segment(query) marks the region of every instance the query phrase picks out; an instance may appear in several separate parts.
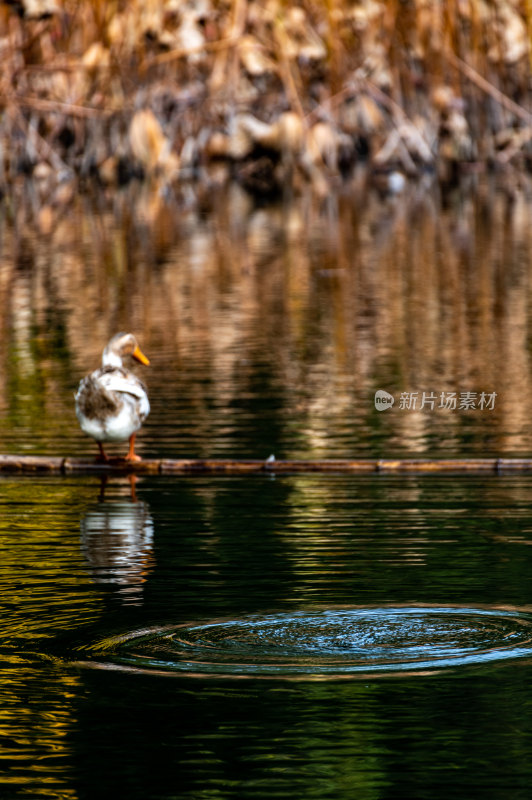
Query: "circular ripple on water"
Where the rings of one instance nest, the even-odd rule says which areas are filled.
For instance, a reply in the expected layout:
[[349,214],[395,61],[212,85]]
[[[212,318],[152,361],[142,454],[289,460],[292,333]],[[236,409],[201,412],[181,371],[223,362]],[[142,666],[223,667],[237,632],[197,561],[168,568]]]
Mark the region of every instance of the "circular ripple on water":
[[413,671],[418,672],[532,656],[532,615],[509,610],[436,607],[395,607],[323,610],[241,618],[232,620],[144,630],[106,640],[83,650],[99,666],[195,675],[222,674],[227,675],[332,676]]

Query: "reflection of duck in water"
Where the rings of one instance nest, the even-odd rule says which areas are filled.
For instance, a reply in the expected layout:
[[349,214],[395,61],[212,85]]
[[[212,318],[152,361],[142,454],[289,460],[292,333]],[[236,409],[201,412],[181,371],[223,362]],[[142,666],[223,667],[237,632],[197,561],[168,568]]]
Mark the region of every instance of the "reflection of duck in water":
[[133,334],[119,333],[110,340],[103,352],[102,367],[92,372],[82,379],[75,397],[76,413],[82,430],[97,441],[100,453],[100,460],[108,461],[102,442],[123,441],[129,438],[129,450],[125,460],[137,461],[141,458],[134,453],[135,436],[150,411],[150,406],[145,385],[137,376],[123,367],[123,357],[130,356],[144,365],[149,365],[149,360],[141,351]]
[[132,500],[125,497],[110,501],[104,500],[103,487],[100,496],[100,502],[88,508],[80,522],[82,547],[93,579],[96,583],[118,585],[120,594],[131,603],[139,602],[143,584],[153,565],[153,521],[147,503],[135,499],[133,483],[131,484]]

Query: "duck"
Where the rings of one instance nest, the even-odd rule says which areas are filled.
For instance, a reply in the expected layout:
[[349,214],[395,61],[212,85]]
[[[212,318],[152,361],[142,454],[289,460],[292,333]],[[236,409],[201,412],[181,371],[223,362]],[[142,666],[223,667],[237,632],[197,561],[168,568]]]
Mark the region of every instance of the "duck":
[[135,435],[150,412],[150,406],[146,386],[135,374],[124,367],[123,360],[129,357],[146,366],[151,363],[140,349],[136,337],[131,333],[120,332],[113,336],[103,350],[101,367],[86,375],[80,382],[75,397],[75,411],[82,431],[96,441],[99,449],[98,461],[110,461],[103,447],[103,442],[119,442],[129,440],[129,450],[124,460],[131,462],[140,461],[141,457],[135,453]]

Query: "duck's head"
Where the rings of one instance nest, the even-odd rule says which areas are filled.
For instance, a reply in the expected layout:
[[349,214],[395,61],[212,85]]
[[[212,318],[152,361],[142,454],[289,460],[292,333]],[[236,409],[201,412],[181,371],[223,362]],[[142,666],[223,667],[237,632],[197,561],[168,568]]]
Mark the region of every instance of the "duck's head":
[[127,356],[130,356],[144,365],[149,365],[149,360],[141,351],[134,335],[130,333],[119,333],[112,337],[103,351],[102,362],[102,366],[106,366],[121,367],[123,358]]

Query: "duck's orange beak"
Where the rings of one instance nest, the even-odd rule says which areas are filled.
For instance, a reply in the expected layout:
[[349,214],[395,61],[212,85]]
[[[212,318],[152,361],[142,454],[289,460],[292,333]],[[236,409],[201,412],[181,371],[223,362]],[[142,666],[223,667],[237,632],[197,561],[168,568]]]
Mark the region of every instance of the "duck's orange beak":
[[144,365],[149,365],[150,363],[149,359],[144,355],[138,346],[137,345],[132,353],[132,357]]

